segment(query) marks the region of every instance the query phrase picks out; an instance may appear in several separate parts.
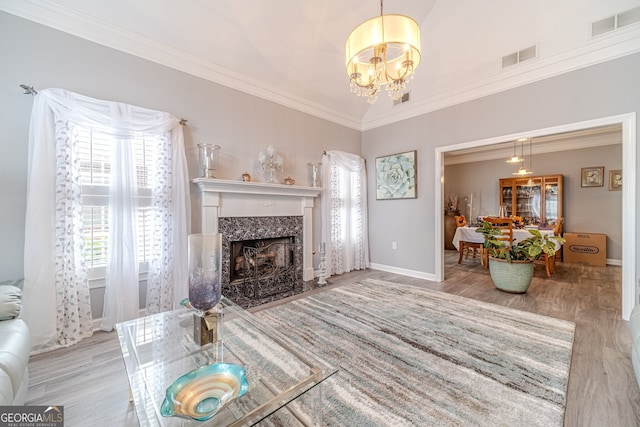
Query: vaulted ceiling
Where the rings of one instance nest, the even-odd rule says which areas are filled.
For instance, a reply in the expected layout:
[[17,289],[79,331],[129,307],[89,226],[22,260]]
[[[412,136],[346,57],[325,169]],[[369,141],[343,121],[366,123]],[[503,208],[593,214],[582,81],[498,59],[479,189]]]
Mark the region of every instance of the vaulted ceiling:
[[[380,3],[376,1],[336,0],[180,0],[0,0],[0,9],[104,45],[357,129],[368,129],[576,69],[640,51],[640,25],[635,23],[592,37],[592,23],[639,7],[640,0],[387,0],[384,4],[384,13],[405,14],[415,19],[421,27],[422,62],[409,86],[410,101],[396,106],[383,92],[374,106],[351,93],[345,69],[344,46],[347,36],[360,23],[380,13]],[[503,68],[502,57],[535,45],[536,53],[531,59]]]

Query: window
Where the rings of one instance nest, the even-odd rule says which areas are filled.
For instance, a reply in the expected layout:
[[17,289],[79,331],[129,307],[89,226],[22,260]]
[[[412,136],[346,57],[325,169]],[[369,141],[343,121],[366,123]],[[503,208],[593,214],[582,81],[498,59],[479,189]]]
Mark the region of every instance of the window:
[[[80,180],[82,187],[83,215],[83,230],[85,245],[85,264],[88,269],[106,266],[109,246],[109,203],[108,199],[111,176],[111,142],[112,136],[106,136],[98,132],[79,127],[73,127],[73,136],[80,165]],[[153,214],[151,206],[151,193],[156,181],[156,156],[157,138],[147,135],[137,134],[132,136],[138,188],[137,238],[138,263],[150,261],[152,248]]]

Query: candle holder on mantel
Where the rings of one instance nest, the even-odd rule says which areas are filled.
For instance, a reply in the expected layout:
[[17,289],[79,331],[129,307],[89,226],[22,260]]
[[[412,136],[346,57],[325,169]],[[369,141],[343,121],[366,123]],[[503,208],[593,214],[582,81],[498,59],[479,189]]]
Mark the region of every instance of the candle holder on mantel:
[[194,309],[194,341],[201,346],[211,343],[217,343],[222,341],[222,308],[219,303],[221,299],[221,280],[222,236],[219,232],[210,234],[193,234],[188,236],[189,301],[187,306]]
[[309,186],[314,187],[321,187],[321,168],[322,162],[309,162],[307,164],[308,170],[308,174]]
[[203,143],[198,145],[199,149],[202,173],[202,177],[207,178],[216,178],[214,175],[214,171],[218,168],[219,162],[219,154],[220,146],[213,144]]

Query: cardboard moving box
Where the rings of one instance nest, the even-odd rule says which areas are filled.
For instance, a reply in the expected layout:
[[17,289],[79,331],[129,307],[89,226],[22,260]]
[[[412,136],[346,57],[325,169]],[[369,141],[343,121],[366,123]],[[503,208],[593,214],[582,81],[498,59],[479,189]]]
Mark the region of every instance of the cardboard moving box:
[[606,266],[606,234],[584,233],[574,233],[566,232],[562,235],[566,240],[563,247],[563,252],[564,262],[573,263],[583,263],[598,266]]

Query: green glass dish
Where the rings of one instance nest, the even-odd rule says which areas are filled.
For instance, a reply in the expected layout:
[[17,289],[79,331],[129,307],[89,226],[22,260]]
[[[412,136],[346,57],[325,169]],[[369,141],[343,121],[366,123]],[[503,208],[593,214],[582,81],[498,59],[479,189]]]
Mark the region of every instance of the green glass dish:
[[245,370],[242,366],[234,364],[215,363],[211,365],[202,366],[179,377],[166,389],[166,396],[161,406],[161,414],[166,417],[175,416],[194,419],[200,421],[208,420],[218,413],[224,406],[234,399],[243,396],[249,388]]

